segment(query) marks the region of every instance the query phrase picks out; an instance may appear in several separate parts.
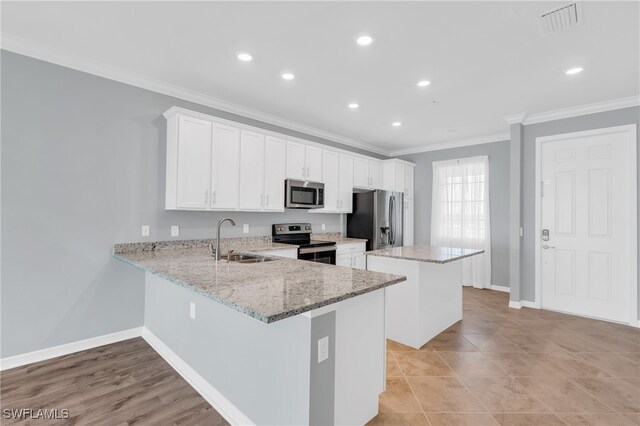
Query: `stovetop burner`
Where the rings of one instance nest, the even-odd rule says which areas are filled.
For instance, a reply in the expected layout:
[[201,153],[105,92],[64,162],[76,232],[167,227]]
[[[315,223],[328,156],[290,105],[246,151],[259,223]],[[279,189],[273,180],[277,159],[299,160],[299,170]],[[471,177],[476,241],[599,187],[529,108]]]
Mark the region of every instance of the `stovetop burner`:
[[272,228],[272,241],[277,243],[294,244],[298,245],[301,247],[319,247],[335,245],[335,242],[331,241],[311,240],[311,224],[305,223],[294,223],[292,224],[274,224]]

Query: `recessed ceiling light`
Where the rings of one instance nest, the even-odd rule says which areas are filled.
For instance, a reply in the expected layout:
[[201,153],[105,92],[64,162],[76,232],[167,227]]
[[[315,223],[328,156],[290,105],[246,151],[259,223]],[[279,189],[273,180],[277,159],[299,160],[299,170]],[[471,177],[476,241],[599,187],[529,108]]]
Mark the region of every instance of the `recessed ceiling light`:
[[395,127],[399,127],[403,124],[401,123],[402,122],[396,121],[392,123],[392,126]]
[[356,109],[359,108],[359,104],[357,103],[350,103],[349,105],[348,103],[348,108],[352,109]]
[[289,72],[285,72],[280,76],[285,80],[291,80],[295,79],[295,75]]
[[361,46],[368,46],[372,44],[374,40],[374,38],[370,35],[366,34],[362,34],[356,37],[356,43]]
[[430,81],[426,80],[421,80],[417,82],[417,86],[420,87],[426,87],[430,85],[431,83]]
[[569,69],[564,72],[568,75],[572,75],[577,74],[583,71],[583,68],[581,67],[576,67]]
[[247,52],[238,52],[237,57],[237,59],[243,62],[249,62],[253,60],[253,58],[251,54]]

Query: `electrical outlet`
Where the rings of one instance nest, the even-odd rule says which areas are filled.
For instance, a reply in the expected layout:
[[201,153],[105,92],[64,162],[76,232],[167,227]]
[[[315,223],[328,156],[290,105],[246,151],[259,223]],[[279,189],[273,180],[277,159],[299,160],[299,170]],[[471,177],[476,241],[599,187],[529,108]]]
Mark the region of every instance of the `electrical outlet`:
[[247,234],[248,232],[249,234],[249,224],[243,224],[243,233]]
[[520,237],[523,237],[524,235],[524,231],[522,227],[520,227]]
[[318,363],[320,363],[328,359],[329,355],[329,338],[330,337],[326,336],[318,340]]
[[141,235],[144,237],[146,237],[150,236],[150,226],[148,225],[142,225]]
[[321,225],[321,228],[324,232],[326,229],[326,225],[324,223]]
[[194,320],[195,320],[196,310],[196,306],[194,302],[190,302],[190,318]]
[[177,225],[173,225],[175,226],[171,226],[171,235],[172,237],[176,237],[179,236],[179,226]]

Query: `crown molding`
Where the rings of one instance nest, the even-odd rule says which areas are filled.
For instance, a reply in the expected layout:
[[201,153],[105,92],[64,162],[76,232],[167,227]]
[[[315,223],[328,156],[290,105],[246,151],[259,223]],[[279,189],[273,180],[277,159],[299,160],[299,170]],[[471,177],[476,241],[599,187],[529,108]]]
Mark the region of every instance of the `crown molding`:
[[632,107],[640,105],[640,96],[629,96],[631,97],[620,98],[606,101],[587,104],[528,115],[522,124],[526,125],[550,121],[574,117],[590,114]]
[[412,148],[400,149],[391,151],[390,154],[393,157],[418,153],[448,149],[497,142],[510,140],[510,133],[500,133],[480,137],[435,143]]
[[522,112],[522,113],[513,114],[508,116],[505,116],[504,119],[509,125],[522,123],[524,122],[526,117],[526,113]]
[[159,80],[151,79],[138,74],[107,66],[39,44],[31,42],[6,34],[2,34],[0,47],[5,50],[90,74],[195,103],[288,129],[378,154],[389,156],[389,150],[361,141],[343,136],[267,113],[246,107]]

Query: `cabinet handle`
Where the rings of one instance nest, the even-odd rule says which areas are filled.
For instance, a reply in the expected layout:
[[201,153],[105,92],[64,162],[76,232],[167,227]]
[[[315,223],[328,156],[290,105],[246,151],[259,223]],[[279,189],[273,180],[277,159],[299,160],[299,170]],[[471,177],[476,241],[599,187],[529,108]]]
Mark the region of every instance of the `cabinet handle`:
[[208,198],[209,192],[208,190],[204,192],[204,204],[207,205],[208,203]]
[[306,169],[306,177],[309,177],[310,173],[309,171],[310,169],[308,166]]
[[214,190],[212,193],[212,199],[211,203],[214,204],[216,203],[216,192],[218,191]]

